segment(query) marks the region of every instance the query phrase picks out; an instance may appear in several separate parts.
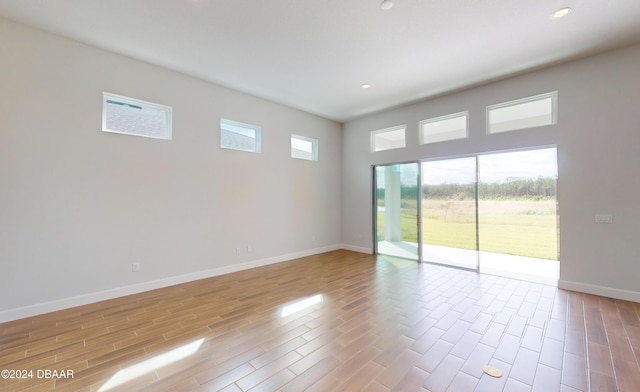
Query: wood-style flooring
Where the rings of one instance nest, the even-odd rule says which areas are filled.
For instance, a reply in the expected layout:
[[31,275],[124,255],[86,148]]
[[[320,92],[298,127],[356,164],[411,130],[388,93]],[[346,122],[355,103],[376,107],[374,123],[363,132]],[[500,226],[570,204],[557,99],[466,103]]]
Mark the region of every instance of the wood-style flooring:
[[[24,379],[0,379],[0,391],[324,391],[487,391],[640,392],[640,304],[566,291],[548,286],[443,267],[341,250],[6,323],[0,325],[0,369],[31,370],[33,375]],[[483,374],[482,367],[489,363],[503,372],[499,379]],[[73,373],[73,378],[46,378],[44,371]]]

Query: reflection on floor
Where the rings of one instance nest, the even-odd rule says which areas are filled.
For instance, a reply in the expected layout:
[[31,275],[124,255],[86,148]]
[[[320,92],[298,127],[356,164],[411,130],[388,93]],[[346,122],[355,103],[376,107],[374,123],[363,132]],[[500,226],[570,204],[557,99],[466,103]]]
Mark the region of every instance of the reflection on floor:
[[402,241],[378,241],[378,253],[382,255],[386,255],[410,259],[418,260],[418,244],[410,242]]
[[557,286],[559,277],[559,261],[555,260],[542,259],[488,252],[480,252],[480,272],[485,273],[529,281]]
[[476,269],[478,264],[477,255],[477,251],[472,250],[448,247],[424,244],[423,247],[422,260],[424,261],[453,266],[471,269]]
[[[557,286],[559,275],[559,261],[488,252],[479,252],[471,250],[432,245],[422,245],[422,261],[472,269],[476,269],[479,258],[480,272],[490,274]],[[410,242],[402,242],[380,241],[378,245],[378,253],[393,256],[417,260],[418,244]]]

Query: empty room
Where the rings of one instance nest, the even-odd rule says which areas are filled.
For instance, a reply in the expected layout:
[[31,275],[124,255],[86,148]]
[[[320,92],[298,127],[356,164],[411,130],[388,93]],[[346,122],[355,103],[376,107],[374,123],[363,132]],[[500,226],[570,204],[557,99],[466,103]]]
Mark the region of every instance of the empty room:
[[279,391],[564,392],[637,391],[640,384],[640,259],[640,1],[606,2],[551,1],[403,0],[303,1],[281,0],[0,0],[0,391]]

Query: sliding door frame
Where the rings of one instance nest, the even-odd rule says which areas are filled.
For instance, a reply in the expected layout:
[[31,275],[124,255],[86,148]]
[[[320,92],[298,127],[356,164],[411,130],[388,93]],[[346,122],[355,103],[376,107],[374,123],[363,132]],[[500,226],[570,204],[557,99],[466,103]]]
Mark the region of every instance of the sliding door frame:
[[[475,202],[476,236],[476,246],[477,258],[476,269],[454,266],[450,266],[454,268],[461,268],[479,272],[481,270],[480,249],[480,231],[479,226],[480,222],[479,209],[479,186],[480,171],[479,162],[480,156],[494,154],[524,151],[531,151],[552,148],[558,149],[557,144],[543,145],[509,149],[478,152],[470,154],[436,157],[425,159],[388,163],[375,164],[371,165],[372,185],[372,237],[374,241],[374,254],[379,254],[377,227],[378,222],[377,205],[377,183],[376,168],[380,167],[416,163],[418,166],[418,184],[419,199],[417,204],[418,262],[437,264],[429,261],[423,260],[423,224],[422,220],[423,216],[422,206],[423,188],[422,180],[423,176],[422,169],[422,163],[443,160],[474,157],[476,162],[476,175],[475,188],[476,198]],[[556,195],[557,243],[558,253],[557,261],[560,262],[560,242],[559,207]],[[559,173],[557,173],[556,182],[556,188],[560,182]],[[558,164],[556,159],[556,170]]]
[[397,162],[389,163],[375,164],[371,166],[372,186],[372,208],[371,210],[373,215],[372,224],[372,232],[374,254],[380,254],[378,247],[378,218],[377,193],[378,185],[376,169],[380,167],[387,167],[396,165],[415,164],[417,165],[417,177],[418,191],[416,223],[417,229],[417,239],[416,237],[418,251],[417,256],[417,261],[422,262],[422,179],[421,160],[416,160],[414,161]]

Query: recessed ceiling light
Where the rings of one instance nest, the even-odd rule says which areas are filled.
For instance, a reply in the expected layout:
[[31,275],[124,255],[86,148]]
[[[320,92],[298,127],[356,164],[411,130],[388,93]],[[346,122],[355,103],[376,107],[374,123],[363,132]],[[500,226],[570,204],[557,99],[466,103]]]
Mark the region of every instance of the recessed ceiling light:
[[570,7],[566,7],[558,10],[551,15],[551,19],[559,19],[571,13],[572,9]]
[[367,89],[371,87],[371,85],[367,83],[364,84],[363,85],[362,83],[361,88],[366,89]]
[[393,6],[393,4],[392,0],[383,0],[380,5],[380,8],[383,10],[388,10],[392,8]]

